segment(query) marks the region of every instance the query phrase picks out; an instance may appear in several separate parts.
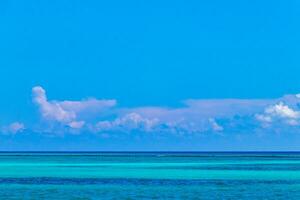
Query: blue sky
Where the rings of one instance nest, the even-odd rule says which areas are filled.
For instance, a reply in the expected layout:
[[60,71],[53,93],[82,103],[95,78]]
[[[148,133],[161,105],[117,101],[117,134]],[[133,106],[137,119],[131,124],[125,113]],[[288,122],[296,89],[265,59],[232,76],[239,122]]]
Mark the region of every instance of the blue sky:
[[2,0],[0,4],[0,38],[1,42],[0,49],[0,124],[1,134],[0,150],[299,150],[300,140],[300,98],[296,95],[300,92],[299,27],[300,13],[298,1],[194,1],[75,1],[71,0],[49,1],[40,1]]

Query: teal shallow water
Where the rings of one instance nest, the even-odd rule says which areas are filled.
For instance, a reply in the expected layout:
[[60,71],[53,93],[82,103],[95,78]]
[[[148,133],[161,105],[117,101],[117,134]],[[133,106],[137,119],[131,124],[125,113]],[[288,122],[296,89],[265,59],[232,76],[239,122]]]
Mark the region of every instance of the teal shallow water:
[[0,153],[0,199],[300,199],[300,153]]

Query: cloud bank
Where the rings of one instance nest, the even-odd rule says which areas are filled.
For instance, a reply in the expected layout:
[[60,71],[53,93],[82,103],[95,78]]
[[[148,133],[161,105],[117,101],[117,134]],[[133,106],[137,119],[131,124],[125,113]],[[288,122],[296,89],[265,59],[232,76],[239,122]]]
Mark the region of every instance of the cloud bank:
[[[275,125],[283,129],[287,127],[298,127],[300,124],[300,95],[286,95],[280,98],[272,99],[195,99],[185,100],[180,107],[158,107],[153,106],[145,107],[133,107],[129,108],[117,106],[117,101],[113,99],[107,100],[101,100],[93,98],[76,101],[65,100],[61,101],[55,100],[48,100],[45,90],[41,86],[37,86],[32,89],[33,101],[37,106],[42,121],[44,122],[39,131],[71,133],[91,132],[92,133],[108,133],[112,132],[125,133],[135,132],[152,133],[191,134],[216,133],[219,134],[238,130],[240,128],[246,129],[250,132],[254,130],[267,128],[271,129]],[[16,124],[14,129],[18,129]],[[18,126],[21,130],[22,126]]]

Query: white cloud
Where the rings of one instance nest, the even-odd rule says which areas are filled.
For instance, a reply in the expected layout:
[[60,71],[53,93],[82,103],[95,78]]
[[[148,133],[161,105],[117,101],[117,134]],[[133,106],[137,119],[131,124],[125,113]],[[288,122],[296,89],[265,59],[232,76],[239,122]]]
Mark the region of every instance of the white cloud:
[[83,127],[85,123],[83,119],[85,114],[88,115],[91,113],[105,111],[103,110],[116,106],[116,100],[103,100],[91,99],[79,101],[49,101],[47,98],[46,92],[41,86],[37,86],[32,89],[33,96],[33,100],[38,107],[41,115],[44,120],[48,121],[57,122],[72,128],[78,129]]
[[294,110],[287,105],[286,105],[282,102],[277,103],[277,104],[269,106],[264,110],[263,114],[258,114],[256,115],[256,119],[264,123],[271,123],[275,121],[277,121],[275,122],[281,121],[289,125],[294,126],[299,125],[299,123],[298,121],[300,117],[300,112],[295,110]]
[[281,118],[288,118],[295,119],[299,118],[300,114],[298,111],[294,111],[294,110],[290,108],[282,102],[279,102],[278,104],[268,107],[265,111],[266,114],[269,115],[273,116],[277,116]]
[[[214,118],[200,118],[196,120],[187,116],[184,117],[180,115],[174,117],[172,115],[175,111],[170,110],[166,113],[161,113],[156,115],[152,113],[151,116],[145,116],[142,112],[140,113],[133,112],[117,118],[111,121],[107,120],[98,122],[95,126],[94,131],[98,132],[102,132],[119,131],[119,132],[126,131],[130,131],[135,130],[145,132],[153,132],[160,133],[164,132],[177,134],[176,133],[184,134],[183,133],[189,134],[196,133],[208,132],[206,131],[220,132],[224,130],[222,126],[218,124]],[[146,110],[150,111],[148,107]],[[157,108],[153,110],[158,111]]]
[[50,102],[47,99],[47,98],[45,90],[41,87],[37,86],[39,87],[34,87],[32,91],[33,93],[33,99],[35,103],[39,106],[39,109],[41,114],[44,119],[49,120],[57,121],[63,123],[67,123],[71,122],[77,118],[76,113],[72,110],[65,110],[62,106],[60,102],[54,102],[56,101]]
[[96,124],[96,131],[107,131],[128,130],[126,131],[135,130],[139,130],[148,132],[153,130],[159,123],[158,119],[152,119],[144,118],[140,115],[136,113],[129,113],[122,117],[116,119],[112,121],[101,121]]

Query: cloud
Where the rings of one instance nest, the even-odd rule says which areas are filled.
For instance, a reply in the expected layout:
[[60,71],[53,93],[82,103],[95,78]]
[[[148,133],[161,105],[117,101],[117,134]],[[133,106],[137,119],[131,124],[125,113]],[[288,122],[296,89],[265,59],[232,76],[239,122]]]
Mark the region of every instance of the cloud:
[[209,118],[201,117],[201,113],[202,112],[198,113],[199,117],[195,116],[195,113],[191,114],[189,113],[189,109],[171,109],[157,108],[153,107],[151,108],[141,108],[130,110],[132,109],[127,110],[124,115],[113,120],[99,121],[96,125],[94,130],[97,132],[102,132],[117,131],[121,132],[124,131],[129,132],[134,130],[137,131],[159,133],[157,132],[166,133],[177,133],[184,134],[199,133],[211,131],[218,132],[223,131],[223,127],[217,123],[214,118]]
[[277,101],[274,99],[218,99],[198,100],[193,99],[185,101],[185,104],[190,108],[189,112],[199,114],[201,114],[201,116],[210,117],[232,117],[236,115],[249,115],[254,114],[262,110],[266,106],[271,105],[269,104],[273,103]]
[[97,132],[108,131],[124,131],[124,130],[128,131],[137,130],[149,132],[154,130],[155,127],[159,124],[159,120],[154,118],[152,119],[144,118],[140,115],[136,113],[129,113],[122,117],[116,119],[112,121],[101,121],[97,123],[95,128]]
[[211,124],[213,130],[219,132],[219,131],[223,131],[225,129],[223,127],[218,124],[214,118],[210,118],[209,121]]
[[8,125],[9,126],[4,126],[2,129],[3,134],[4,133],[15,134],[21,132],[25,130],[25,125],[22,123],[18,122],[14,122]]
[[279,103],[267,107],[262,114],[258,114],[256,115],[256,119],[264,123],[281,122],[285,123],[289,125],[294,126],[299,125],[300,112],[295,110],[294,110],[287,105],[286,106],[283,102],[279,102]]
[[41,87],[37,86],[39,87],[34,87],[32,91],[33,93],[33,99],[34,101],[39,107],[40,112],[43,118],[47,120],[52,120],[57,121],[63,123],[67,123],[71,122],[77,118],[76,113],[72,110],[65,110],[62,106],[60,102],[48,102],[45,90]]
[[41,86],[37,86],[32,89],[33,99],[34,103],[38,106],[42,119],[52,122],[56,122],[76,129],[83,127],[85,123],[84,118],[89,115],[103,111],[116,105],[116,100],[104,100],[90,99],[79,101],[49,101],[47,98],[46,92]]
[[81,129],[85,124],[85,122],[83,121],[73,121],[68,124],[71,128],[76,129]]
[[271,128],[276,125],[276,129],[286,126],[294,127],[300,125],[300,110],[300,95],[286,95],[280,98],[268,99],[193,99],[185,100],[181,106],[177,107],[166,107],[152,106],[125,108],[116,106],[116,100],[99,100],[94,98],[78,101],[62,101],[48,100],[45,90],[42,87],[38,86],[32,89],[33,96],[33,100],[38,107],[42,119],[51,125],[45,128],[49,133],[55,129],[64,132],[72,130],[76,132],[90,132],[103,133],[116,132],[120,133],[127,132],[163,133],[182,134],[189,134],[230,132],[234,130],[235,132],[248,130],[249,132],[267,126]]

